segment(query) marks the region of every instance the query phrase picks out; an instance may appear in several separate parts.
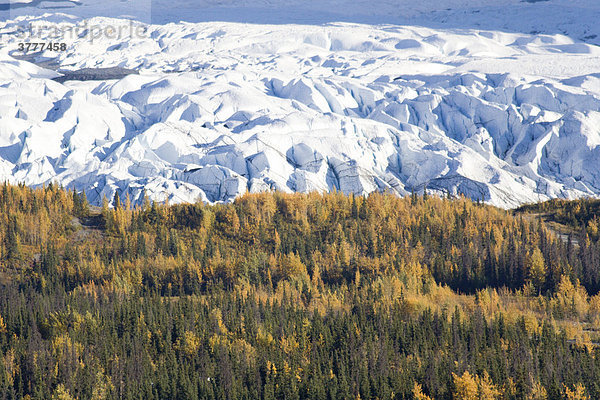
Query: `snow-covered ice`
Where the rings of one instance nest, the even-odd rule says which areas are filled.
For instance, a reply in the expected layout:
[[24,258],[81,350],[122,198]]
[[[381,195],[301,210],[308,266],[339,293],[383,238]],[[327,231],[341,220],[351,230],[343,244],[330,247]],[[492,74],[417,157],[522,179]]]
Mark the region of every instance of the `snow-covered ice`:
[[[85,191],[95,204],[119,191],[138,201],[144,190],[153,200],[228,202],[242,193],[269,190],[295,191],[332,190],[361,194],[386,190],[401,195],[425,189],[440,193],[461,193],[503,207],[556,197],[600,196],[600,64],[599,29],[600,5],[584,0],[529,2],[505,0],[420,1],[418,5],[399,7],[400,2],[382,1],[379,7],[368,7],[372,2],[323,1],[201,2],[204,11],[186,13],[183,0],[170,1],[181,8],[152,3],[152,17],[162,24],[133,23],[123,18],[98,17],[81,19],[94,8],[83,0],[67,12],[80,15],[39,14],[39,6],[11,9],[11,19],[0,25],[0,179],[36,186],[54,181]],[[140,72],[120,79],[56,82],[60,70],[124,67]],[[68,51],[47,51],[26,57],[16,50],[27,28],[43,35],[34,41],[68,41]],[[123,28],[121,37],[91,36],[90,27]],[[202,21],[214,14],[220,22],[179,22],[177,17]],[[261,9],[278,10],[266,17]]]

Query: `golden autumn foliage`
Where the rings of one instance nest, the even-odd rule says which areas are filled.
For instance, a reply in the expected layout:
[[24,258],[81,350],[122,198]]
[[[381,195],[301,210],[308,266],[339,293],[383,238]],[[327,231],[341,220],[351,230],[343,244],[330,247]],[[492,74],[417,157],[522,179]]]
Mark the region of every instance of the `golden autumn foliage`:
[[[585,222],[586,238],[574,244],[558,237],[546,224],[463,199],[412,196],[404,198],[378,193],[369,195],[260,193],[245,195],[230,204],[162,204],[146,202],[133,206],[128,198],[114,197],[113,207],[90,208],[79,194],[54,186],[36,189],[6,185],[0,188],[0,283],[13,286],[16,294],[0,300],[21,306],[18,313],[3,307],[0,319],[0,346],[5,346],[0,369],[0,383],[27,391],[20,382],[43,375],[21,377],[33,370],[42,357],[53,361],[44,367],[53,383],[42,390],[46,398],[119,398],[120,390],[163,398],[194,398],[199,392],[217,398],[282,398],[286,394],[318,398],[394,398],[392,386],[400,398],[510,399],[546,399],[557,394],[570,399],[585,399],[596,393],[589,374],[583,378],[552,365],[568,378],[569,387],[550,388],[552,376],[536,366],[540,359],[555,361],[554,352],[588,362],[575,367],[594,369],[599,338],[600,304],[596,266],[595,218]],[[20,293],[57,296],[40,308],[27,307],[28,298]],[[176,382],[156,375],[165,364],[187,376]],[[131,373],[144,380],[146,386],[137,388],[120,378]],[[102,333],[110,334],[102,353],[96,352]],[[23,332],[35,328],[36,332],[25,340]],[[45,346],[45,352],[28,350],[37,347]],[[80,309],[63,306],[74,302]],[[511,364],[513,356],[524,359]]]
[[491,381],[487,372],[484,372],[483,376],[471,375],[467,370],[460,376],[454,373],[452,374],[454,384],[453,395],[453,399],[458,400],[494,400],[499,399],[502,393]]
[[432,398],[423,393],[422,386],[416,382],[415,382],[412,390],[412,394],[415,400],[432,400]]
[[590,397],[587,395],[585,386],[583,384],[579,383],[573,386],[573,388],[565,387],[565,392],[566,400],[590,400]]
[[185,331],[182,337],[178,338],[175,344],[175,349],[179,350],[186,354],[187,356],[192,357],[197,353],[201,345],[201,341],[195,333],[191,331]]
[[74,399],[66,388],[61,384],[59,384],[56,389],[52,397],[52,400],[72,400]]
[[453,396],[453,400],[478,400],[478,387],[476,377],[472,376],[467,370],[462,375],[452,374],[454,383]]
[[547,390],[540,384],[541,383],[536,381],[532,386],[532,390],[530,394],[527,396],[527,400],[547,400],[548,396],[547,395]]

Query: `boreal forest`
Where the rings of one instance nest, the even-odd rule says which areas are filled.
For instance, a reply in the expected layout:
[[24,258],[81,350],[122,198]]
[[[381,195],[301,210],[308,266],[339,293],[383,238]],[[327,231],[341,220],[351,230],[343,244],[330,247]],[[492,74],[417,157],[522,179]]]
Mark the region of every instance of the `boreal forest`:
[[163,204],[147,201],[134,208],[125,194],[99,207],[89,206],[84,194],[51,185],[39,189],[7,184],[0,185],[0,399],[368,399],[467,400],[516,399],[600,399],[600,201],[552,201],[509,211],[467,200],[414,195],[403,198],[385,194],[370,195],[261,193],[244,195],[230,204]]

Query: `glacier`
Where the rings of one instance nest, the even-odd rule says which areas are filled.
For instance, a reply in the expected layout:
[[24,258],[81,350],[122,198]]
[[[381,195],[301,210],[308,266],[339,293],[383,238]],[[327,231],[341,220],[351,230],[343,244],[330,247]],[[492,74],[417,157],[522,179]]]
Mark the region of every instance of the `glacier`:
[[[16,34],[40,25],[47,36],[38,41],[60,40],[56,35],[84,23],[93,26],[128,27],[131,23],[128,19],[108,17],[87,18],[60,14],[22,15],[0,24],[0,180],[37,186],[55,182],[85,192],[94,205],[118,192],[140,203],[144,194],[156,201],[183,202],[227,202],[244,193],[277,190],[286,192],[337,191],[358,194],[386,191],[400,195],[419,192],[468,196],[504,208],[546,199],[600,196],[600,51],[592,24],[577,25],[574,32],[533,32],[526,24],[527,14],[507,29],[492,24],[489,29],[475,27],[473,15],[464,28],[442,24],[439,11],[428,11],[437,25],[425,26],[414,23],[424,16],[413,9],[413,25],[362,22],[306,23],[181,22],[137,23],[144,35],[115,38],[80,36],[70,38],[68,50],[25,55],[15,50],[22,37]],[[115,67],[138,72],[121,78],[78,81],[61,79],[65,72]],[[587,22],[600,8],[580,0],[580,16]],[[556,0],[542,3],[518,3],[523,10],[556,6]],[[459,15],[454,9],[445,15]]]

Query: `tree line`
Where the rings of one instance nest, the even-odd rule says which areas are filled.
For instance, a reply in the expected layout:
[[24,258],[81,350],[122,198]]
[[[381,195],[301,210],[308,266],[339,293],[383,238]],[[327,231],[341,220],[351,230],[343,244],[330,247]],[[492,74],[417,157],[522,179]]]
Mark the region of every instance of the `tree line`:
[[600,398],[597,328],[600,322],[600,300],[598,278],[598,241],[589,235],[577,244],[561,240],[544,223],[462,198],[453,200],[427,196],[370,195],[261,193],[244,195],[231,204],[160,204],[147,201],[136,208],[118,194],[97,212],[88,205],[84,195],[53,185],[37,189],[4,184],[0,189],[0,350],[0,394],[1,398],[156,399],[222,398],[305,399],[369,398],[390,399],[559,399]]

